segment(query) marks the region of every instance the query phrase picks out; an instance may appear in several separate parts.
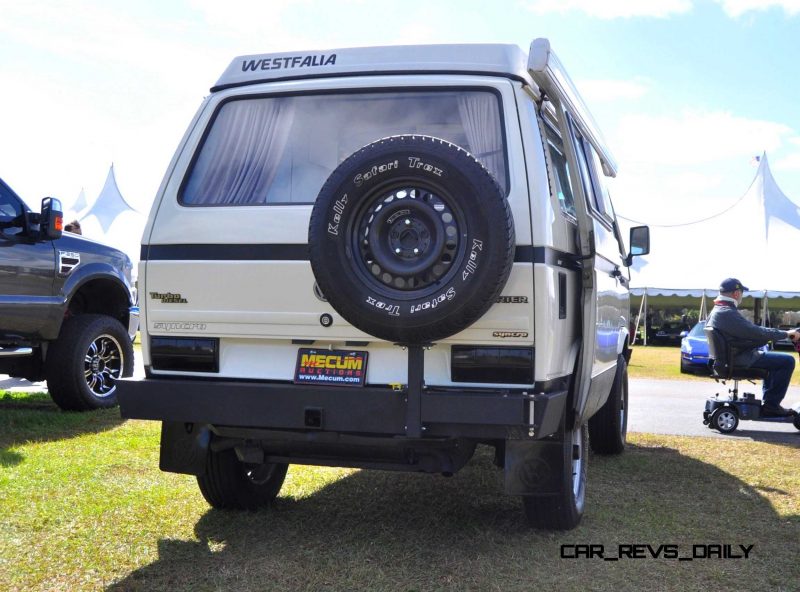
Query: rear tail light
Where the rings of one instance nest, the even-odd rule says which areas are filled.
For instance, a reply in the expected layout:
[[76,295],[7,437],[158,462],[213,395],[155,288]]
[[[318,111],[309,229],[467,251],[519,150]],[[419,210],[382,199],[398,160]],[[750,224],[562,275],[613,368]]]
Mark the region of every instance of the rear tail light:
[[451,381],[456,382],[520,384],[533,384],[533,348],[516,347],[468,346],[451,346]]
[[205,338],[201,339],[195,338],[169,337],[151,337],[150,348],[151,365],[154,370],[164,370],[194,372],[219,372],[218,339]]

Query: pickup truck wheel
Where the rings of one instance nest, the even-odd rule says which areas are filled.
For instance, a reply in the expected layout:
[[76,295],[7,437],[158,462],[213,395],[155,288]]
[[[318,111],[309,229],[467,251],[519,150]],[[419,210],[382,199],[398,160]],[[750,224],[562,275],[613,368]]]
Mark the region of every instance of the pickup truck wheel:
[[589,434],[585,423],[582,426],[564,431],[562,440],[563,468],[561,476],[561,490],[558,494],[543,496],[522,496],[523,507],[529,525],[535,528],[554,530],[570,530],[578,525],[584,513],[588,455],[587,441]]
[[238,460],[233,448],[216,452],[212,451],[208,454],[206,473],[196,478],[203,496],[212,507],[219,509],[256,510],[268,505],[277,497],[286,476],[288,464],[280,463],[266,463],[258,465],[246,464]]
[[65,410],[82,411],[116,406],[116,379],[132,375],[134,362],[133,348],[126,330],[119,321],[106,315],[85,314],[73,317],[64,322],[58,339],[48,348],[45,370],[50,396],[57,405]]
[[442,339],[463,330],[483,315],[496,300],[508,278],[512,266],[515,240],[512,215],[507,200],[491,174],[471,155],[459,147],[437,138],[407,135],[385,138],[364,147],[337,166],[322,188],[312,210],[308,238],[311,265],[319,287],[331,306],[349,323],[367,333],[389,341],[405,343],[423,343]]
[[593,451],[602,454],[618,454],[624,451],[626,443],[628,411],[628,375],[626,359],[619,355],[614,381],[607,401],[593,417],[588,420],[589,441]]

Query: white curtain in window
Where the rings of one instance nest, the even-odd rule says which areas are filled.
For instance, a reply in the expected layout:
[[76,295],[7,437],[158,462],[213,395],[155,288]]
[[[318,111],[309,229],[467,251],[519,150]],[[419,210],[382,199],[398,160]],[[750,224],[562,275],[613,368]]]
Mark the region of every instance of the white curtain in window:
[[192,172],[183,197],[184,203],[199,204],[240,205],[264,203],[285,149],[294,118],[294,105],[291,99],[233,100],[221,109]]
[[467,93],[459,95],[458,100],[459,114],[470,145],[470,151],[492,174],[502,188],[507,189],[505,174],[502,136],[499,124],[499,115],[495,96],[488,93]]

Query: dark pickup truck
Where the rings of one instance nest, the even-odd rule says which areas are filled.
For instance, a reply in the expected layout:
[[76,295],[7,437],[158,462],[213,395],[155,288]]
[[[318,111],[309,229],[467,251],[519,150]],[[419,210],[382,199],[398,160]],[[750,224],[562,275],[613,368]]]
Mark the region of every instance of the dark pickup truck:
[[60,201],[45,197],[40,213],[32,212],[9,186],[0,179],[0,373],[33,381],[47,380],[49,393],[57,405],[66,410],[86,410],[116,405],[116,380],[133,373],[132,337],[138,328],[139,316],[131,281],[132,263],[125,254],[113,248],[68,232],[62,234],[63,220]]

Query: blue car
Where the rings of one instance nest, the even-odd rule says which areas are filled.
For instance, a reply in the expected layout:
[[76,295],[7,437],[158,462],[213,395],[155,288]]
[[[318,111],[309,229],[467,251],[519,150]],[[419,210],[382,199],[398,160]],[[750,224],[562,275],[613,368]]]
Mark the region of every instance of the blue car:
[[709,353],[707,338],[704,332],[705,321],[700,321],[688,332],[682,332],[681,348],[681,356],[680,369],[681,373],[699,373],[697,372],[709,373],[708,367]]

